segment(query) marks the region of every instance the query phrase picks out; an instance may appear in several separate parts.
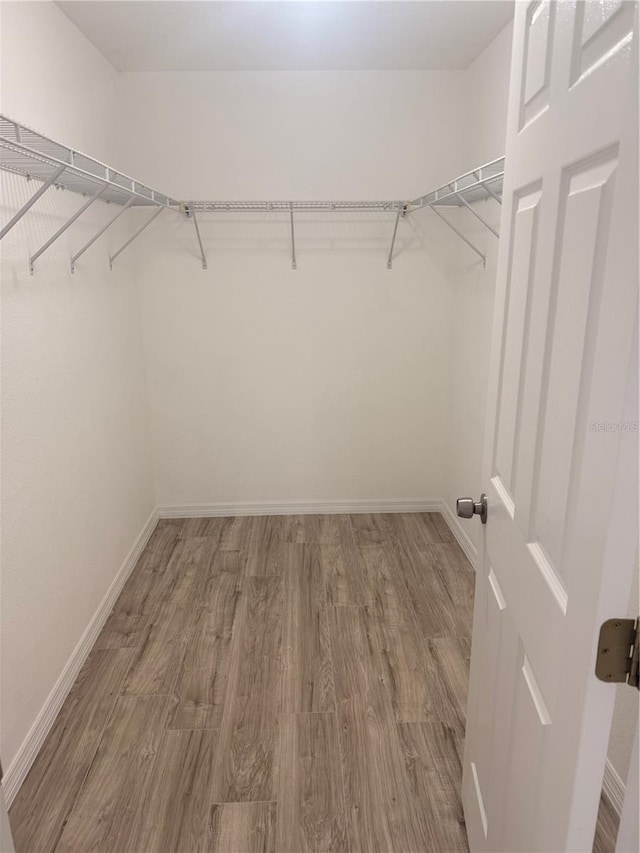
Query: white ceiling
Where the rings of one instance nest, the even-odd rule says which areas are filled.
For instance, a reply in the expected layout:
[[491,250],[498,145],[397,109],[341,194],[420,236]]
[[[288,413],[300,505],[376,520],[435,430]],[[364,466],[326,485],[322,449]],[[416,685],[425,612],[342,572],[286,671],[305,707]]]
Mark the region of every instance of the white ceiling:
[[132,0],[60,0],[58,6],[119,71],[219,70],[378,70],[465,69],[512,17],[514,0]]

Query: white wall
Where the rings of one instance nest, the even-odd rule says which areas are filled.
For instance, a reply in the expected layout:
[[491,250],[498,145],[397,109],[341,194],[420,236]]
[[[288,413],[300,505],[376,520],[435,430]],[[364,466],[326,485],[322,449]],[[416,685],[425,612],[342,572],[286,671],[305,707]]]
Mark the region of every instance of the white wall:
[[466,161],[473,161],[472,165],[479,165],[505,155],[506,116],[508,99],[513,31],[513,24],[509,23],[494,39],[468,68],[466,78],[468,105],[466,143],[464,154]]
[[0,96],[2,112],[10,117],[98,159],[107,161],[114,156],[115,125],[113,121],[118,73],[53,2],[34,0],[1,0],[0,7],[3,23]]
[[[210,267],[206,273],[199,268],[192,225],[167,216],[146,234],[137,251],[149,379],[158,502],[163,505],[224,502],[381,500],[440,497],[444,484],[448,426],[451,289],[447,259],[456,241],[432,214],[401,222],[394,270],[385,269],[394,215],[354,214],[299,216],[296,227],[298,271],[290,270],[289,222],[281,217],[234,217],[213,213],[199,219]],[[122,125],[130,131],[121,152],[125,168],[158,185],[199,198],[408,198],[461,171],[464,72],[340,72],[124,74],[121,80]]]
[[[2,241],[2,604],[0,752],[7,777],[50,693],[154,506],[146,393],[137,292],[125,263],[109,274],[106,241],[101,240],[80,260],[75,276],[69,273],[69,258],[114,212],[99,201],[41,258],[33,278],[28,274],[27,257],[47,239],[80,204],[78,197],[51,189]],[[117,74],[52,3],[0,3],[2,47],[2,111],[87,152],[106,158],[114,154],[107,136]],[[34,190],[23,178],[2,173],[0,219],[4,224]],[[109,236],[113,248],[122,233]]]
[[[487,256],[486,269],[478,257],[460,241],[456,250],[458,265],[452,288],[451,426],[445,498],[454,516],[457,497],[469,495],[477,499],[483,490],[482,469],[489,360],[491,342],[498,240],[467,211],[463,209],[457,217],[458,226]],[[467,169],[488,162],[504,155],[512,31],[510,23],[491,43],[468,69],[467,106],[469,122],[465,138],[464,156]],[[490,198],[478,206],[479,212],[495,227],[499,227],[500,206]],[[463,523],[463,530],[469,537],[474,548],[480,547],[481,521],[476,517]]]
[[124,73],[120,75],[119,98],[123,168],[167,192],[196,199],[349,199],[409,198],[458,173],[463,165],[462,132],[466,125],[461,105],[465,94],[465,72],[395,72],[373,71],[331,72],[291,72],[178,72]]

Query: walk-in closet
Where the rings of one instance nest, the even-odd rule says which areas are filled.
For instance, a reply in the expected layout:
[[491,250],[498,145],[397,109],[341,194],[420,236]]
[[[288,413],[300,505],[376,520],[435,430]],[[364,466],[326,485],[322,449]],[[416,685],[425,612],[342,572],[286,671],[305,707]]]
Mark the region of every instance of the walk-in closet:
[[638,9],[630,0],[52,0],[0,0],[1,524],[0,853],[416,853],[637,850],[638,806],[637,575]]

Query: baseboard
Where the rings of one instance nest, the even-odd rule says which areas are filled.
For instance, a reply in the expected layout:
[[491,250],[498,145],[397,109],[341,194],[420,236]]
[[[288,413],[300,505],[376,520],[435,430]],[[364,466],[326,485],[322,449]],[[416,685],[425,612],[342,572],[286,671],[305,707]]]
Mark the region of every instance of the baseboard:
[[47,699],[37,718],[4,775],[2,786],[7,806],[10,806],[51,728],[63,704],[117,599],[155,527],[159,516],[155,508],[150,515],[79,641]]
[[460,546],[464,552],[476,572],[478,568],[478,552],[476,547],[473,543],[468,534],[452,511],[446,501],[441,500],[439,510]]
[[431,499],[402,499],[313,501],[232,503],[222,503],[167,505],[157,507],[159,518],[221,517],[230,516],[265,515],[341,514],[416,512],[441,512],[442,500],[433,498]]
[[603,794],[609,802],[612,807],[619,816],[621,815],[625,796],[625,784],[611,763],[609,759],[606,760],[602,789]]

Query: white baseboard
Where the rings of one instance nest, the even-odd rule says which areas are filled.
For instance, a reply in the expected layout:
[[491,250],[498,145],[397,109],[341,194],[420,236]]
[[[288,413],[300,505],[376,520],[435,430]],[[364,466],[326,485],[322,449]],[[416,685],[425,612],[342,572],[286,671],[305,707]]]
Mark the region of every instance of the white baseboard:
[[155,508],[150,515],[110,586],[66,664],[37,718],[4,775],[2,785],[7,807],[10,806],[37,755],[81,669],[137,560],[148,541],[157,523],[158,515]]
[[478,552],[467,532],[453,513],[446,501],[441,500],[439,510],[460,546],[464,552],[476,572],[478,568]]
[[273,502],[187,504],[179,505],[162,505],[158,507],[159,518],[221,517],[232,516],[268,515],[341,514],[415,512],[439,512],[443,503],[440,499],[420,499],[352,500]]
[[603,794],[609,802],[617,814],[621,816],[625,793],[625,784],[611,763],[609,759],[606,760],[602,789]]

